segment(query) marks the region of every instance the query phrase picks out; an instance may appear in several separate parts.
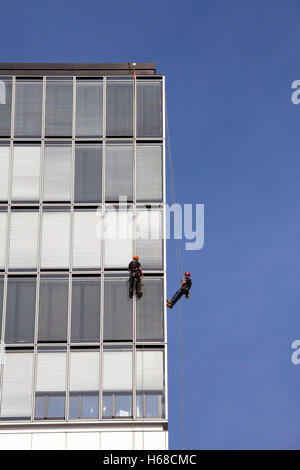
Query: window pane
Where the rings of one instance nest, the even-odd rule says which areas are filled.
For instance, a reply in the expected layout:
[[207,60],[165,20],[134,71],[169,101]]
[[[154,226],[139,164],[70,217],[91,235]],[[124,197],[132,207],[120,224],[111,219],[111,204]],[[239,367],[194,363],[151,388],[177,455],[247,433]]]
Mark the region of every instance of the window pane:
[[69,400],[69,418],[72,419],[76,419],[80,417],[79,412],[79,395],[70,395]]
[[106,150],[105,177],[105,195],[106,201],[119,201],[120,196],[126,196],[128,201],[133,201],[133,147],[130,145],[107,145]]
[[146,417],[157,417],[161,416],[161,400],[162,396],[159,394],[147,394],[145,395],[146,407]]
[[5,339],[6,343],[15,343],[24,342],[33,343],[34,339],[35,308],[36,304],[36,278],[12,278],[8,277],[7,298],[6,315],[5,328]]
[[1,417],[5,419],[30,419],[32,407],[32,384],[33,362],[33,352],[21,350],[17,352],[6,352],[4,360],[4,365],[2,391],[1,412]]
[[44,168],[44,195],[43,197],[44,201],[71,201],[71,185],[72,163],[72,149],[71,145],[56,144],[54,145],[45,145]]
[[133,303],[128,294],[129,285],[128,278],[122,278],[112,279],[107,278],[105,279],[104,302],[104,340],[132,340],[132,307]]
[[103,394],[103,407],[102,416],[105,418],[111,418],[113,415],[113,398],[111,394]]
[[163,261],[162,225],[162,212],[159,210],[141,210],[137,212],[137,230],[136,251],[139,255],[142,268],[147,269],[162,269]]
[[102,145],[76,145],[75,162],[75,202],[102,202]]
[[137,80],[137,137],[162,137],[162,85],[161,81],[145,80]]
[[104,237],[105,241],[105,268],[116,269],[127,269],[128,265],[132,258],[132,219],[133,215],[131,211],[107,211],[105,215]]
[[0,136],[10,136],[11,130],[11,111],[12,89],[12,80],[9,78],[0,78]]
[[137,201],[141,201],[158,202],[162,201],[163,184],[162,183],[162,149],[161,145],[137,145],[136,154],[136,193]]
[[97,137],[102,136],[102,125],[103,103],[103,86],[102,81],[96,80],[83,80],[77,79],[76,90],[76,137]]
[[136,414],[137,418],[139,418],[144,417],[143,406],[143,395],[141,394],[136,394]]
[[143,302],[137,302],[136,306],[137,310],[137,341],[163,341],[164,337],[164,328],[163,315],[164,311],[163,294],[163,279],[151,279],[144,277],[143,282],[144,286],[143,291]]
[[106,110],[107,115],[106,118],[106,136],[133,136],[133,80],[128,80],[124,81],[118,80],[111,81],[107,81]]
[[8,145],[1,145],[0,143],[0,201],[8,201],[8,182],[9,162],[9,155],[10,149]]
[[126,395],[120,394],[121,395],[116,394],[115,401],[115,405],[116,409],[115,411],[115,415],[119,417],[128,417],[132,416],[131,405],[131,394]]
[[[140,349],[136,351],[136,389],[141,395],[141,392],[145,392],[146,416],[152,416],[163,417],[164,413],[162,403],[162,399],[164,391],[164,354],[163,350],[148,350]],[[140,408],[140,401],[136,403]],[[157,415],[151,414],[155,412],[159,413]],[[157,396],[157,404],[154,397]]]
[[103,354],[103,382],[102,386],[104,392],[109,392],[132,391],[132,351],[128,349],[114,348],[105,348]]
[[91,418],[89,419],[95,418],[93,419],[98,418],[98,395],[82,395],[82,418]]
[[68,307],[68,278],[57,278],[48,276],[50,277],[41,277],[40,286],[40,294],[38,339],[41,342],[55,342],[66,341],[67,335]]
[[64,78],[60,79],[54,78],[47,78],[46,93],[46,136],[71,136],[72,134],[73,95],[73,80]]
[[45,411],[46,411],[45,404],[46,400],[46,396],[36,396],[35,399],[35,419],[44,419],[46,418]]
[[38,348],[36,386],[36,392],[54,392],[64,392],[66,384],[66,352],[65,348],[45,348]]
[[40,180],[40,157],[41,151],[40,146],[20,146],[16,145],[14,148],[13,163],[12,199],[12,200],[17,202],[20,201],[36,202],[39,200]]
[[2,211],[0,208],[0,269],[4,269],[5,267],[6,246],[6,240],[7,220],[7,213],[5,209]]
[[42,115],[42,103],[43,83],[41,79],[33,80],[16,80],[15,127],[15,131],[14,133],[16,137],[41,137]]
[[88,211],[74,211],[74,232],[73,255],[73,265],[74,269],[100,269],[101,261],[101,242],[100,237],[101,233],[100,229],[101,225],[101,211],[100,213],[96,210],[92,210]]
[[57,395],[49,395],[48,398],[48,415],[47,417],[51,419],[58,418],[64,418],[65,416],[65,396]]
[[72,342],[95,342],[99,341],[100,329],[100,278],[73,278],[72,289],[72,310],[71,333],[71,338]]
[[21,211],[13,211],[11,214],[10,241],[9,252],[9,269],[35,269],[37,265],[38,230],[39,218],[39,212]]
[[41,268],[59,269],[69,269],[69,248],[70,214],[69,212],[44,211],[42,222],[42,239],[41,262]]
[[4,280],[1,276],[0,278],[0,339],[1,341],[2,325],[2,320],[3,304],[3,300],[4,284]]

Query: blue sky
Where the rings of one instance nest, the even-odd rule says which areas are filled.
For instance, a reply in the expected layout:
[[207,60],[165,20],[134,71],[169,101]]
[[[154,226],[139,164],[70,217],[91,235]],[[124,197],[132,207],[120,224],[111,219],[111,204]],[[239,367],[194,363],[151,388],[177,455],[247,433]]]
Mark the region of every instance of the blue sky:
[[[99,1],[53,0],[47,3],[36,0],[1,0],[0,62],[157,62],[157,72],[166,74],[168,109],[178,203],[205,203],[205,245],[202,251],[184,251],[184,269],[191,271],[193,282],[192,299],[185,302],[183,312],[185,422],[185,447],[191,449],[300,449],[300,367],[291,363],[291,341],[300,338],[300,211],[300,106],[291,104],[291,82],[300,78],[300,3],[296,0],[203,0]],[[168,313],[170,448],[179,448],[178,307]],[[172,294],[178,284],[174,243],[168,242],[168,295]]]

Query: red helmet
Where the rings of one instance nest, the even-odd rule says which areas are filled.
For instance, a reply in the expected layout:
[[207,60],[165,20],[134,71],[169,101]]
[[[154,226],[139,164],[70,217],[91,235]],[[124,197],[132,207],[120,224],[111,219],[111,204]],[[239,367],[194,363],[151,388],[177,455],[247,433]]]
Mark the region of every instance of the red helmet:
[[138,260],[139,258],[139,256],[138,255],[135,255],[134,254],[133,259]]
[[185,276],[188,277],[192,275],[188,272],[185,272]]

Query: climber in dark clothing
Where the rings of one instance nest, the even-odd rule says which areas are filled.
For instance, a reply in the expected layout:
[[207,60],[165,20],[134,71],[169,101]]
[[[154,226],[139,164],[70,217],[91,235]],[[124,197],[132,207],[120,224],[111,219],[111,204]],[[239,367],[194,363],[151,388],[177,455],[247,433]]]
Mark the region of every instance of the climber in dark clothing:
[[173,296],[171,300],[167,298],[167,307],[172,308],[180,298],[181,298],[184,294],[186,298],[190,298],[190,294],[189,292],[191,288],[192,284],[192,281],[190,277],[190,273],[186,271],[185,276],[185,277],[186,278],[182,279],[181,286],[176,292]]
[[141,267],[141,265],[138,260],[139,258],[136,254],[134,257],[133,255],[133,260],[129,263],[128,270],[130,273],[129,284],[130,282],[129,291],[129,297],[132,298],[133,296],[134,282],[136,282],[136,294],[138,298],[142,297],[143,293],[141,287],[141,278],[143,275]]

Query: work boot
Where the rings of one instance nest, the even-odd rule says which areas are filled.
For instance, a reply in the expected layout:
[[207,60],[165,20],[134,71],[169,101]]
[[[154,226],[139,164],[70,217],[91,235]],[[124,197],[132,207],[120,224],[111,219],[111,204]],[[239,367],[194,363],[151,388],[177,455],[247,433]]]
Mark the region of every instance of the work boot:
[[167,300],[167,306],[168,308],[172,308],[173,306],[172,301],[168,299]]
[[137,294],[138,298],[141,298],[143,296],[143,292],[141,291],[140,290]]
[[132,298],[133,296],[133,289],[129,289],[129,297]]

